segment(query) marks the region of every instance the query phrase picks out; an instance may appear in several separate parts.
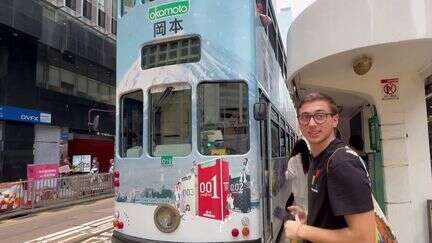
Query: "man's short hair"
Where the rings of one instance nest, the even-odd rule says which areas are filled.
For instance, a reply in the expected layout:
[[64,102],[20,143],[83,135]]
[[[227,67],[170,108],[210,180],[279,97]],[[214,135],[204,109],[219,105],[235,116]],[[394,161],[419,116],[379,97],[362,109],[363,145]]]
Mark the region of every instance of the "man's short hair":
[[339,113],[337,105],[333,99],[329,96],[318,92],[313,92],[315,93],[311,93],[305,96],[300,102],[297,109],[297,113],[299,113],[300,108],[306,103],[312,102],[315,101],[326,101],[329,106],[331,113],[336,114],[338,114]]

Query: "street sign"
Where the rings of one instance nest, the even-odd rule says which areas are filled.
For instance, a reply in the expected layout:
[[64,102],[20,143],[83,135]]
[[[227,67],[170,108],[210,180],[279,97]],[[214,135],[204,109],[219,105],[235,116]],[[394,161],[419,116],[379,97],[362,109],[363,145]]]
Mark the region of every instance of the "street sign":
[[382,99],[384,100],[395,99],[399,99],[399,80],[398,78],[395,78],[391,79],[385,79],[381,80],[381,87]]

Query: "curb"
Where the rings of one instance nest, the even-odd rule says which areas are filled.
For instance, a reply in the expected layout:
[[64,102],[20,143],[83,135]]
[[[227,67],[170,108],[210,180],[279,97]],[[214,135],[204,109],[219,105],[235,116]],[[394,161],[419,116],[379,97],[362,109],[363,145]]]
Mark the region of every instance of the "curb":
[[112,197],[114,196],[114,192],[109,194],[101,195],[89,198],[83,199],[67,202],[65,202],[50,206],[40,208],[21,210],[14,212],[8,213],[4,215],[0,215],[0,221],[7,219],[36,213],[53,209],[56,209],[74,205],[86,202],[95,201]]

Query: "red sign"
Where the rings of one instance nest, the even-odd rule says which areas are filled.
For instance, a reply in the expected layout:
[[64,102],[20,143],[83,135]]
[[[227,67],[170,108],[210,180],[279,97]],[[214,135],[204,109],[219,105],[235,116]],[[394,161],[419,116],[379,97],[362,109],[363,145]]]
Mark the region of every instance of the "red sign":
[[218,220],[222,220],[229,215],[227,200],[229,189],[229,169],[227,161],[220,159],[215,160],[200,164],[197,167],[197,176],[198,182],[197,186],[198,204],[198,215],[204,217]]
[[399,97],[399,80],[398,78],[394,78],[392,79],[385,79],[381,80],[381,87],[382,99],[398,99]]
[[57,164],[29,164],[31,165],[27,165],[27,180],[31,181],[34,180],[38,179],[57,178],[59,175],[59,165]]

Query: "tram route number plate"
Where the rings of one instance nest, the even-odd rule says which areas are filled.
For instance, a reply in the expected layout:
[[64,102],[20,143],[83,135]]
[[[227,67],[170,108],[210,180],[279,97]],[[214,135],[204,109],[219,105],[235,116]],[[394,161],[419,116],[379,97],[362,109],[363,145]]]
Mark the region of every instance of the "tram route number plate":
[[164,166],[172,166],[173,162],[173,156],[161,156],[161,165]]

